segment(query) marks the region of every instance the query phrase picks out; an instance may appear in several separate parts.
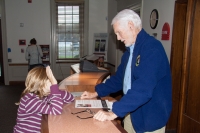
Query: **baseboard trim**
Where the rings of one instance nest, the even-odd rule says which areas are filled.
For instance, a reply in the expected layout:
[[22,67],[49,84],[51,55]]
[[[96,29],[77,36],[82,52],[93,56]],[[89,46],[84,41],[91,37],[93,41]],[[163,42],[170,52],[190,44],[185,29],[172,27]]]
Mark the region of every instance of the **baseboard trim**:
[[25,85],[25,81],[9,81],[9,85]]

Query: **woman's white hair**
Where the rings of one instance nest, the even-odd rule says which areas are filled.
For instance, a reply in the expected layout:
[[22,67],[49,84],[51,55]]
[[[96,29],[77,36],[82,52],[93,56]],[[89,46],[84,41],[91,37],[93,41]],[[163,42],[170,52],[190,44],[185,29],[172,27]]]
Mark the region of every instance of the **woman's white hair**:
[[139,15],[132,10],[128,9],[125,9],[121,11],[113,18],[111,25],[116,24],[114,23],[119,22],[121,26],[122,25],[127,25],[129,21],[133,22],[134,26],[140,30],[142,29],[141,19],[140,19]]

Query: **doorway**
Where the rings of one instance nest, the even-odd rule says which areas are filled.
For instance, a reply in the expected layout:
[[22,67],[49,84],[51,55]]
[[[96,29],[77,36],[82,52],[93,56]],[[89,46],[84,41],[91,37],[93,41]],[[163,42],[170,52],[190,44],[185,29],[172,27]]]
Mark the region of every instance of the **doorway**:
[[3,61],[3,53],[2,40],[2,36],[1,23],[1,18],[0,21],[0,85],[4,84],[2,85],[6,84],[4,82],[4,74]]

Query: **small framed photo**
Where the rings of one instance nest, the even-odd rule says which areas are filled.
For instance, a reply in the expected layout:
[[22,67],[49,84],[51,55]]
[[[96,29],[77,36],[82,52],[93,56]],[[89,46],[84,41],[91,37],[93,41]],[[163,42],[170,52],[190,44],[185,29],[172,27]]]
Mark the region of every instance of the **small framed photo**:
[[98,39],[96,39],[95,42],[95,51],[99,51],[100,44],[100,40]]
[[100,51],[103,52],[105,51],[106,42],[107,41],[103,39],[102,41],[101,39],[100,47]]
[[26,40],[22,39],[20,40],[19,41],[19,45],[26,45]]

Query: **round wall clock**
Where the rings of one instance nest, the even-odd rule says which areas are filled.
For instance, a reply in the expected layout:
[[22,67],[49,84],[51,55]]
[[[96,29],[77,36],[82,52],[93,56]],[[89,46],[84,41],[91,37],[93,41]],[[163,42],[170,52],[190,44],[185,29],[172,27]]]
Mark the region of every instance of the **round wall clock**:
[[153,30],[154,29],[157,27],[159,16],[158,11],[155,9],[153,9],[150,15],[150,26]]

